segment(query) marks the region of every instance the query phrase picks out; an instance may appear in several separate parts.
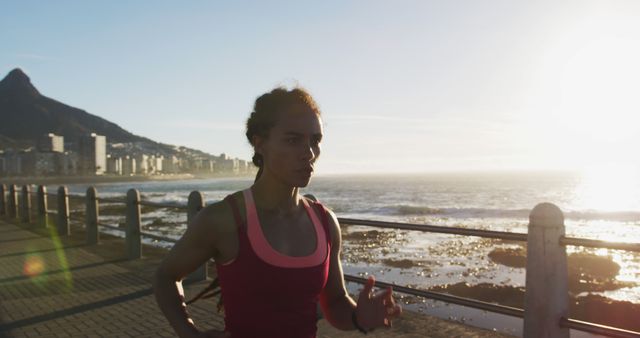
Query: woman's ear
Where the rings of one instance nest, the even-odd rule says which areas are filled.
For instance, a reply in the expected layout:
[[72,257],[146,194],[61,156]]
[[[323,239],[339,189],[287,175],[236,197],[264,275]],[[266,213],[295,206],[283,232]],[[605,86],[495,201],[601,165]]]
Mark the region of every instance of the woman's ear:
[[258,135],[253,135],[252,138],[252,143],[254,150],[255,153],[258,154],[263,155],[263,151],[265,140],[264,138]]

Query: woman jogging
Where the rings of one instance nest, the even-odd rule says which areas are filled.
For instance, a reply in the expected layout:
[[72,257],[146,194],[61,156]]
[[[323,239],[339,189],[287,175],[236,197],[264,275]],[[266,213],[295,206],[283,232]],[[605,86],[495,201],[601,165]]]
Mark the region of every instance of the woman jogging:
[[[154,286],[157,303],[179,337],[284,338],[310,338],[316,336],[316,312],[318,300],[327,321],[338,329],[368,331],[380,326],[391,326],[391,321],[402,312],[401,307],[394,302],[391,288],[377,293],[372,292],[374,280],[371,276],[355,302],[346,292],[340,259],[341,243],[340,229],[336,216],[322,205],[299,195],[298,189],[307,186],[314,171],[314,166],[320,154],[323,131],[320,112],[314,100],[305,90],[276,88],[258,98],[247,122],[246,135],[254,150],[253,163],[260,168],[253,185],[201,210],[157,270]],[[181,280],[213,256],[216,264],[225,314],[225,331],[200,332],[187,314],[181,284]]]

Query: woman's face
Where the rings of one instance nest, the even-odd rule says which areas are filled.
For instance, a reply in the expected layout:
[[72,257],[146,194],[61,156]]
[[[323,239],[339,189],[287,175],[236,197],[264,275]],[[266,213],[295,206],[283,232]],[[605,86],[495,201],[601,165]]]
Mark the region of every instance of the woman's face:
[[314,169],[314,165],[321,151],[320,143],[322,139],[322,123],[319,116],[310,108],[303,104],[295,104],[279,112],[278,122],[269,132],[268,139],[258,137],[256,145],[257,152],[263,155],[264,163],[264,169],[280,181],[292,187],[303,187],[307,186]]

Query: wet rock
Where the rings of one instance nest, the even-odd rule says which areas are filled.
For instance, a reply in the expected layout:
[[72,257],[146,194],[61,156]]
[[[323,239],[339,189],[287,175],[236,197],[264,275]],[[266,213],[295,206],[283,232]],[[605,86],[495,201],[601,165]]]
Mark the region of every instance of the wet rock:
[[570,317],[580,320],[592,322],[604,325],[619,327],[625,329],[635,331],[640,331],[640,305],[625,301],[615,301],[599,295],[587,295],[587,296],[575,298],[570,304]]
[[[569,314],[571,318],[605,325],[612,326],[634,331],[640,331],[640,304],[636,304],[626,301],[617,301],[598,295],[591,295],[576,297],[569,295],[569,301],[570,309]],[[486,283],[474,285],[462,283],[437,286],[430,288],[431,291],[446,293],[461,297],[469,298],[519,308],[523,308],[525,291],[524,287],[502,286]]]
[[461,281],[460,283],[437,286],[430,288],[431,291],[446,293],[462,297],[474,299],[488,302],[497,303],[508,306],[522,308],[524,303],[524,287],[520,287],[497,285],[489,283],[483,283],[472,285]]
[[494,262],[498,264],[504,265],[509,267],[520,268],[524,268],[526,265],[526,251],[522,246],[517,248],[497,248],[491,251],[488,255],[489,259]]
[[604,279],[613,278],[617,276],[621,267],[609,257],[600,256],[583,252],[580,252],[569,255],[568,259],[569,271],[570,274],[576,274],[581,276],[585,276]]
[[[571,253],[567,258],[568,270],[568,277],[569,291],[575,294],[583,292],[598,292],[623,288],[636,285],[635,283],[618,281],[616,278],[620,270],[620,266],[611,257],[601,256],[586,252]],[[517,268],[526,268],[526,251],[525,247],[509,248],[498,247],[492,250],[487,256],[495,263]]]
[[398,260],[390,259],[383,259],[382,262],[384,264],[391,267],[405,269],[422,266],[424,262],[409,260],[411,259],[402,259]]

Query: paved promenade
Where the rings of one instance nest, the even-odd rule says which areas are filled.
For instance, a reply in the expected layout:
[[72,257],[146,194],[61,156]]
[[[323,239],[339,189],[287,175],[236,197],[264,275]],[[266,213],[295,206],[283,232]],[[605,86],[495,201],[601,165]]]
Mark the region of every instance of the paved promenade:
[[[103,235],[98,246],[85,245],[85,233],[73,227],[74,234],[68,238],[58,239],[45,229],[35,229],[30,225],[16,225],[0,220],[0,337],[176,337],[157,307],[151,288],[151,278],[155,268],[166,251],[158,248],[144,246],[143,259],[128,261],[124,259],[124,239]],[[489,331],[481,330],[419,314],[407,312],[388,330],[377,330],[367,337],[494,337],[501,336]],[[202,300],[190,306],[189,311],[197,324],[201,329],[223,328],[223,317],[215,311],[214,301]],[[318,337],[361,337],[358,332],[342,332],[334,329],[322,319],[319,323]],[[208,281],[185,286],[187,298],[206,286]]]

